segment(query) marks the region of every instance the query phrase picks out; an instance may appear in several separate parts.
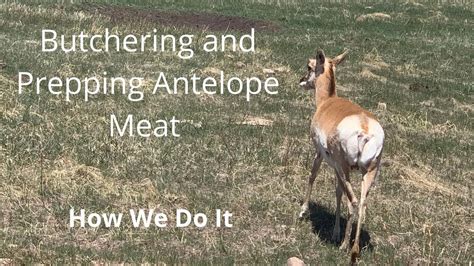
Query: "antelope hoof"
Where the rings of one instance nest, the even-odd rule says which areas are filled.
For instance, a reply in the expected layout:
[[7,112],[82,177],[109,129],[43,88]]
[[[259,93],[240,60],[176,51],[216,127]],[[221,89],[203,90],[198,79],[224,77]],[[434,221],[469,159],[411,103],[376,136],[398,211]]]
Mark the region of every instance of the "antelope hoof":
[[354,244],[351,251],[351,262],[354,263],[356,262],[357,258],[359,258],[360,254],[360,249],[358,244]]
[[301,212],[299,214],[299,219],[302,220],[308,219],[310,215],[309,206],[308,208],[308,204],[307,202],[303,204],[301,208]]

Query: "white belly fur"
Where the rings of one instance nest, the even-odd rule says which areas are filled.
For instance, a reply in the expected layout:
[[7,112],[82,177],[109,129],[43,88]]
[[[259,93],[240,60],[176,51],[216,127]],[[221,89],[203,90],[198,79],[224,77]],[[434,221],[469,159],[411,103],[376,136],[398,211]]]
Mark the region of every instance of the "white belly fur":
[[333,159],[329,156],[327,138],[326,134],[317,127],[315,129],[316,134],[316,138],[315,140],[316,144],[319,148],[319,150],[321,154],[325,160],[331,167],[335,167],[335,163]]

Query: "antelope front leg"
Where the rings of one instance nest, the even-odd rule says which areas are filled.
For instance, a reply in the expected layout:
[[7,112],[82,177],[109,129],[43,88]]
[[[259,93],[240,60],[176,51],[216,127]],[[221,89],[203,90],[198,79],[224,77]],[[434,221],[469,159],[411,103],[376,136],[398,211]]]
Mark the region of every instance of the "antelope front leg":
[[[365,218],[366,202],[367,196],[370,188],[373,183],[375,178],[378,171],[378,163],[373,162],[371,166],[367,172],[364,176],[361,186],[361,195],[359,207],[359,214],[354,244],[351,251],[351,262],[355,262],[356,258],[359,257],[360,249],[359,242],[360,244],[360,235],[362,224]],[[376,164],[376,166],[372,166]]]
[[354,208],[352,202],[348,199],[347,198],[348,214],[346,226],[344,237],[344,239],[339,248],[341,250],[345,250],[349,247],[351,232],[352,234],[352,228],[354,217]]
[[301,219],[309,216],[309,203],[311,196],[312,188],[314,181],[316,177],[322,161],[322,157],[320,153],[318,152],[315,156],[312,167],[311,174],[308,179],[308,181],[306,193],[299,217]]
[[[342,168],[336,168],[336,175],[338,179],[339,185],[341,187],[347,198],[348,214],[346,228],[343,242],[341,243],[340,250],[343,250],[348,248],[350,242],[350,238],[352,230],[352,225],[355,215],[356,217],[355,210],[358,201],[354,194],[351,183],[350,184],[349,170]],[[337,215],[336,220],[337,222]]]

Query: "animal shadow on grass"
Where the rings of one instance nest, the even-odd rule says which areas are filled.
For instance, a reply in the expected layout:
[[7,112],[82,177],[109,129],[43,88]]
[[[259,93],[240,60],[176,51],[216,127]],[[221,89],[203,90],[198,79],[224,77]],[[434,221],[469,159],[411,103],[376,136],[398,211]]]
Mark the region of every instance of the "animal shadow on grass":
[[[309,208],[310,212],[309,220],[311,221],[313,232],[318,235],[321,240],[328,243],[339,246],[342,242],[336,242],[332,241],[332,234],[334,226],[335,220],[335,214],[330,210],[326,207],[314,202],[310,202]],[[369,251],[373,251],[373,246],[370,242],[371,237],[367,231],[362,228],[360,238],[361,243],[361,248],[365,248]],[[347,219],[343,217],[343,212],[341,207],[341,217],[340,221],[341,227],[341,241],[342,241],[346,227]],[[357,222],[353,223],[353,228],[351,238],[351,247],[354,240]]]

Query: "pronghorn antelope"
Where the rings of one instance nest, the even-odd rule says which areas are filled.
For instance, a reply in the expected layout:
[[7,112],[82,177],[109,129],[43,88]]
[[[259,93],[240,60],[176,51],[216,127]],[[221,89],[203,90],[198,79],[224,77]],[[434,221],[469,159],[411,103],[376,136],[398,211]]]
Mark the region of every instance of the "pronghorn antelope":
[[[322,50],[318,50],[315,58],[308,61],[308,72],[300,81],[300,85],[307,89],[314,89],[316,110],[311,123],[311,135],[316,151],[311,172],[308,181],[307,190],[300,215],[301,219],[309,214],[309,203],[313,184],[323,158],[335,170],[336,180],[336,218],[332,238],[336,242],[340,242],[340,209],[342,194],[346,194],[349,214],[345,234],[340,249],[347,249],[349,245],[353,221],[358,220],[354,244],[351,251],[352,262],[359,256],[360,231],[365,214],[367,194],[379,171],[384,139],[384,131],[374,115],[346,99],[336,96],[335,75],[336,66],[343,62],[348,50],[332,59],[326,57]],[[349,176],[350,170],[359,170],[362,174],[360,203],[353,191]]]

